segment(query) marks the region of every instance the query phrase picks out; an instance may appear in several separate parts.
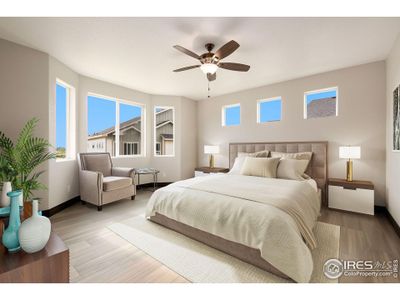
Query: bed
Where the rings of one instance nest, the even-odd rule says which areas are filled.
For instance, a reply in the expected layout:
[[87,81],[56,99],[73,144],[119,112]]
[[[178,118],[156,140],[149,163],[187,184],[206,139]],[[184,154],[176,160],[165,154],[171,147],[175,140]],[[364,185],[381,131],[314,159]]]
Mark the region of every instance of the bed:
[[326,204],[327,156],[327,142],[295,142],[281,143],[233,143],[229,145],[229,159],[231,168],[239,152],[251,153],[265,150],[288,153],[303,152],[313,152],[312,158],[306,172],[311,178],[303,181],[247,176],[232,174],[224,174],[193,178],[177,182],[156,191],[149,200],[146,210],[146,217],[152,221],[206,244],[281,277],[298,282],[306,282],[310,280],[313,268],[311,250],[317,246],[312,230],[319,214],[320,205]]

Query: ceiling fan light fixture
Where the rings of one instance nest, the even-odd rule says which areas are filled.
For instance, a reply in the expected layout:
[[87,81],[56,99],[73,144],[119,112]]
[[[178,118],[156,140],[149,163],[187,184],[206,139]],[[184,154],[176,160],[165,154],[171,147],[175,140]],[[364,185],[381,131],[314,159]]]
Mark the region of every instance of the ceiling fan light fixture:
[[218,67],[216,64],[210,63],[205,63],[200,66],[200,67],[203,73],[206,74],[213,74],[217,71]]

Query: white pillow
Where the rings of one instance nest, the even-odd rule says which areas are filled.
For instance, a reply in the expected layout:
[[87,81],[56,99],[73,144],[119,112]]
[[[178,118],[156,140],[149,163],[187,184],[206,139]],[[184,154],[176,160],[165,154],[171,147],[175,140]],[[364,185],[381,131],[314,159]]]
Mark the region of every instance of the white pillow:
[[304,173],[306,170],[309,162],[308,160],[292,159],[281,159],[279,162],[277,169],[277,178],[287,179],[300,180],[304,180]]
[[267,158],[249,157],[245,157],[244,163],[240,172],[241,175],[254,176],[261,177],[276,178],[277,167],[279,162],[280,158]]
[[247,156],[243,156],[241,157],[236,157],[234,164],[231,169],[228,173],[228,174],[235,175],[239,175],[245,159],[246,157]]

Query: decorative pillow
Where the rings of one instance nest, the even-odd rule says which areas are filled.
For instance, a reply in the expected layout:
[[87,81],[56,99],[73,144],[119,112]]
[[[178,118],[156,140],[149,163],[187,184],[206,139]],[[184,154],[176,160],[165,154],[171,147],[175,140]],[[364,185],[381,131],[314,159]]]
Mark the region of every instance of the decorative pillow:
[[265,158],[249,157],[245,157],[243,165],[240,172],[241,175],[253,176],[273,178],[276,178],[277,167],[279,162],[280,158]]
[[310,161],[312,157],[313,152],[305,152],[291,153],[277,152],[271,151],[270,156],[271,157],[277,157],[289,159],[307,160]]
[[304,180],[304,173],[306,170],[309,162],[308,160],[292,159],[287,159],[283,158],[285,159],[280,159],[277,169],[277,178],[287,179],[300,180]]
[[228,174],[235,175],[240,175],[240,172],[246,157],[247,156],[243,156],[241,157],[236,157],[234,164],[231,169],[228,173]]
[[236,157],[268,157],[269,154],[269,150],[265,150],[261,151],[252,153],[242,152],[238,152],[238,156]]

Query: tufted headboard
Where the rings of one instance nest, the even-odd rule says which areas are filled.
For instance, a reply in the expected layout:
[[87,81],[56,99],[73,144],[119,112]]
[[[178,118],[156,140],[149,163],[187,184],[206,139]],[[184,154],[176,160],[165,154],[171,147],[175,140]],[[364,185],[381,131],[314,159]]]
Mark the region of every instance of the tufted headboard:
[[237,143],[229,143],[229,167],[232,168],[234,161],[237,156],[238,152],[246,152],[250,153],[265,150],[288,153],[303,152],[311,152],[313,153],[311,161],[307,170],[306,169],[306,174],[313,178],[317,183],[318,188],[320,188],[322,193],[322,202],[325,206],[327,203],[327,188],[328,168],[327,164],[328,152],[328,142],[322,141],[315,142],[273,142]]

